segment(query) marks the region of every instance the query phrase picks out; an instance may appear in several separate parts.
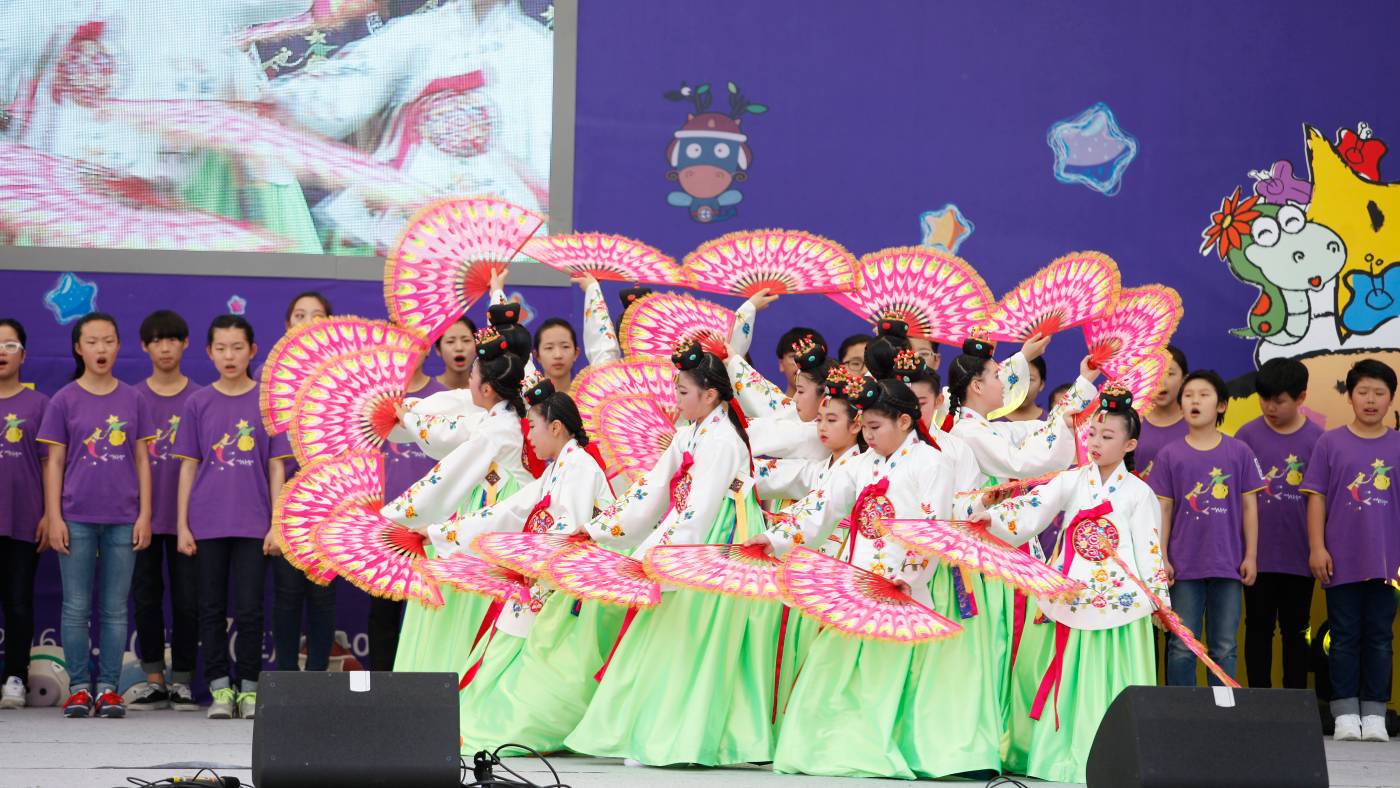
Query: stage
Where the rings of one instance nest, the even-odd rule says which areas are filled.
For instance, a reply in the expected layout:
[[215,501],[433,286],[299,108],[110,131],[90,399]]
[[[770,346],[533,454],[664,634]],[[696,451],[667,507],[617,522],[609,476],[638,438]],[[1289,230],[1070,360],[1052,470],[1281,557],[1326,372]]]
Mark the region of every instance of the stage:
[[[108,788],[127,785],[128,775],[150,780],[174,776],[190,777],[201,767],[211,767],[246,781],[250,776],[252,721],[208,721],[202,713],[152,712],[130,715],[126,720],[64,719],[56,708],[0,712],[0,788]],[[750,785],[807,787],[860,785],[850,779],[778,775],[757,767],[716,770],[631,768],[616,760],[561,756],[552,760],[563,781],[575,788],[611,786],[746,786]],[[1326,743],[1332,788],[1390,788],[1400,773],[1400,744]],[[550,782],[548,772],[539,763],[519,758],[510,762],[513,768],[542,785]],[[1025,781],[1028,785],[1053,786],[1058,784]]]

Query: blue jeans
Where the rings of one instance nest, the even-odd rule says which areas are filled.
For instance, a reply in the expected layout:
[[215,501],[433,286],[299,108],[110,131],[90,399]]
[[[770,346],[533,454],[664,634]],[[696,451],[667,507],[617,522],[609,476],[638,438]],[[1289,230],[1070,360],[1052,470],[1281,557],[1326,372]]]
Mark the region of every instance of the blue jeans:
[[126,645],[128,598],[136,555],[132,547],[133,524],[91,524],[69,521],[67,525],[69,532],[69,555],[58,555],[63,590],[61,628],[65,662],[72,692],[93,688],[90,636],[94,587],[100,570],[99,603],[100,626],[98,671],[96,685],[98,691],[117,687]]
[[1393,624],[1397,611],[1396,591],[1382,580],[1372,580],[1334,586],[1325,589],[1330,636],[1328,665],[1332,689],[1331,709],[1335,717],[1344,714],[1383,715],[1390,696],[1393,643]]
[[[1192,633],[1207,643],[1209,656],[1229,675],[1234,676],[1236,671],[1237,632],[1240,622],[1242,602],[1242,582],[1224,577],[1192,580],[1180,580],[1170,587],[1171,606]],[[1196,686],[1197,658],[1177,637],[1170,636],[1167,643],[1166,670],[1167,684],[1173,686]],[[1209,684],[1220,684],[1213,674],[1208,674]]]

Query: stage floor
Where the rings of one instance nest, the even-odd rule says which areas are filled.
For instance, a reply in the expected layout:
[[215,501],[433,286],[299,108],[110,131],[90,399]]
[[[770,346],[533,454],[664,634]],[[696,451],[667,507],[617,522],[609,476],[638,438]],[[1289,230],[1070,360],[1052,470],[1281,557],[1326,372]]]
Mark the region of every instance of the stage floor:
[[[56,708],[0,712],[0,788],[110,788],[127,785],[128,775],[150,780],[174,776],[191,777],[199,767],[211,767],[246,781],[250,776],[252,721],[208,721],[202,714],[165,711],[134,714],[124,720],[66,720]],[[849,779],[777,775],[756,767],[719,770],[627,768],[615,759],[560,757],[551,759],[564,782],[576,788],[611,786],[742,786],[757,785],[810,787],[858,785]],[[1400,783],[1400,744],[1327,743],[1331,785],[1335,788],[1392,788]],[[510,765],[541,785],[550,782],[548,772],[537,762],[515,758]],[[1028,785],[1051,786],[1055,784],[1026,781]]]

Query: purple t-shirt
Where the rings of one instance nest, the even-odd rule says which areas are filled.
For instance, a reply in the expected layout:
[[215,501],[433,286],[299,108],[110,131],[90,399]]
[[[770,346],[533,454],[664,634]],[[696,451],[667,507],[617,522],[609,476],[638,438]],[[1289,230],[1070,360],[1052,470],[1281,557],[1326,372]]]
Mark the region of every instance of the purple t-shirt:
[[1318,440],[1304,476],[1302,491],[1324,495],[1326,502],[1325,543],[1334,563],[1334,574],[1327,586],[1377,579],[1395,580],[1400,560],[1400,511],[1394,485],[1396,469],[1400,467],[1400,433],[1388,429],[1381,437],[1370,439],[1358,437],[1346,426],[1327,432]]
[[1307,533],[1306,511],[1307,507],[1306,495],[1300,489],[1313,449],[1324,430],[1307,418],[1301,427],[1289,434],[1279,434],[1261,417],[1241,426],[1235,437],[1249,446],[1254,452],[1264,473],[1265,488],[1258,495],[1258,571],[1311,576],[1308,561],[1310,550]]
[[269,460],[288,455],[285,435],[269,438],[260,415],[258,386],[239,396],[229,396],[210,386],[195,393],[187,400],[173,452],[177,456],[197,461],[199,465],[189,502],[189,525],[196,539],[235,537],[264,538],[270,526],[271,508],[268,474]]
[[1158,453],[1149,484],[1156,495],[1174,501],[1173,513],[1167,557],[1174,569],[1176,579],[1237,578],[1244,555],[1241,495],[1262,490],[1266,485],[1253,451],[1244,442],[1222,434],[1220,444],[1208,451],[1198,451],[1184,440],[1170,443]]
[[1149,481],[1157,456],[1166,445],[1184,439],[1188,432],[1188,426],[1183,417],[1169,427],[1158,427],[1145,420],[1142,424],[1138,445],[1134,453],[1134,462],[1139,477],[1145,481]]
[[[416,443],[395,443],[386,441],[384,448],[385,456],[385,500],[390,502],[415,482],[427,475],[437,461],[424,453]],[[433,394],[448,390],[448,388],[434,378],[416,392],[408,392],[408,397],[425,398]]]
[[35,541],[37,525],[44,512],[41,460],[47,455],[47,446],[37,441],[37,435],[49,397],[27,387],[11,397],[0,399],[0,412],[5,421],[0,438],[0,536],[31,542]]
[[62,515],[67,521],[100,524],[134,524],[140,509],[139,491],[134,452],[144,449],[133,444],[153,437],[154,422],[144,401],[133,387],[118,381],[115,389],[104,395],[95,395],[85,390],[75,381],[62,388],[49,402],[38,435],[39,441],[67,447],[61,503]]
[[154,421],[154,439],[148,444],[152,483],[152,533],[158,535],[175,535],[177,531],[177,506],[179,473],[182,462],[173,452],[186,402],[190,396],[203,388],[188,379],[185,387],[177,394],[166,396],[155,393],[145,380],[135,387],[148,406]]

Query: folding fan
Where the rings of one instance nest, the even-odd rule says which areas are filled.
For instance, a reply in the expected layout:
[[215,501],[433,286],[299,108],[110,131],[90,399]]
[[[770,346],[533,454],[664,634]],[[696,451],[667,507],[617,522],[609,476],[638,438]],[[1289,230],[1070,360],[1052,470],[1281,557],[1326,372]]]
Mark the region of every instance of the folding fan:
[[529,605],[531,594],[529,580],[519,573],[465,553],[455,553],[444,557],[428,559],[423,564],[424,571],[430,577],[455,589],[488,597],[499,602],[517,601],[525,605]]
[[652,396],[643,394],[630,394],[613,397],[597,409],[589,434],[596,435],[607,468],[620,470],[633,482],[654,467],[669,445],[675,433],[676,412]]
[[621,347],[625,358],[646,357],[658,357],[668,359],[682,339],[695,339],[708,351],[722,356],[726,354],[735,319],[733,312],[710,302],[681,293],[660,293],[645,296],[633,304],[624,315],[618,333]]
[[705,243],[687,255],[683,263],[698,290],[747,297],[765,289],[775,294],[840,292],[853,289],[861,283],[855,257],[838,243],[801,231],[777,230],[759,230],[733,233]]
[[783,598],[807,616],[841,633],[865,639],[904,643],[917,643],[954,635],[961,631],[962,627],[916,601],[888,579],[804,547],[795,547],[778,568],[778,578]]
[[1026,594],[1037,598],[1056,599],[1074,595],[1082,585],[1027,554],[1020,552],[989,532],[986,527],[975,523],[954,521],[890,519],[881,521],[896,540],[919,552],[981,573],[986,576],[1005,581]]
[[273,346],[263,365],[259,390],[260,406],[268,432],[274,434],[284,432],[291,423],[297,396],[308,381],[329,358],[381,346],[407,351],[420,356],[427,351],[428,344],[418,333],[381,321],[349,316],[335,316],[293,328]]
[[1080,520],[1067,537],[1067,545],[1085,559],[1098,562],[1111,559],[1124,574],[1140,588],[1156,609],[1153,615],[1170,631],[1182,641],[1224,685],[1239,689],[1239,684],[1216,663],[1209,656],[1205,647],[1182,621],[1118,555],[1119,538],[1116,526],[1104,517]]
[[443,598],[436,582],[425,570],[426,556],[423,535],[378,514],[383,501],[377,498],[366,502],[347,504],[313,530],[312,541],[319,555],[334,567],[339,575],[369,594],[394,600],[415,599],[431,607],[442,606]]
[[273,511],[272,522],[275,537],[286,559],[314,581],[323,585],[328,584],[336,575],[333,565],[318,554],[313,543],[314,530],[348,501],[353,503],[357,496],[365,496],[376,480],[373,464],[338,458],[325,458],[303,466],[298,474],[284,484]]
[[521,250],[525,256],[572,276],[590,275],[599,280],[654,283],[690,287],[692,282],[687,271],[676,263],[673,258],[646,244],[621,236],[596,233],[569,234],[532,238]]
[[587,538],[583,536],[573,536],[555,533],[511,532],[488,532],[479,535],[472,540],[471,549],[493,563],[531,578],[538,578],[546,575],[549,561],[562,550]]
[[1070,254],[1057,259],[1007,293],[989,310],[988,335],[993,339],[1022,341],[1036,334],[1053,334],[1067,328],[1083,324],[1106,313],[1114,306],[1120,287],[1120,277],[1116,263],[1107,255],[1091,251]]
[[756,545],[707,544],[703,545],[658,545],[649,550],[643,564],[648,574],[661,581],[699,590],[752,599],[773,600],[780,598],[780,590],[777,581],[777,569],[781,562]]
[[303,180],[315,182],[328,189],[348,188],[375,202],[411,206],[428,202],[436,192],[434,187],[418,181],[358,149],[272,119],[269,104],[191,99],[104,100],[99,111],[123,119],[142,134],[154,133],[173,142],[204,147],[224,153],[249,158],[290,170]]
[[977,327],[986,322],[987,312],[994,300],[990,290],[977,272],[966,262],[951,254],[924,247],[899,247],[876,251],[860,259],[861,285],[848,292],[829,294],[832,300],[866,320],[873,322],[882,316],[895,315],[908,324],[910,336],[948,344],[960,344]]
[[1183,310],[1180,297],[1174,289],[1161,285],[1148,285],[1122,290],[1112,309],[1103,315],[1084,323],[1082,327],[1092,364],[1099,369],[1113,368],[1121,370],[1130,367],[1138,359],[1167,344],[1179,323]]
[[418,364],[419,356],[412,352],[381,347],[333,357],[319,367],[314,376],[298,392],[289,434],[294,454],[301,464],[317,457],[380,448],[397,421],[396,408],[404,399],[407,384]]
[[430,342],[436,339],[488,290],[491,274],[505,267],[543,223],[542,217],[508,202],[489,198],[446,199],[429,205],[411,219],[399,241],[386,259],[385,298],[392,321],[399,325],[420,330]]
[[673,406],[675,402],[675,381],[676,369],[669,359],[672,351],[667,351],[665,358],[637,358],[606,363],[587,367],[575,377],[570,393],[587,424],[591,414],[609,399],[620,395],[641,394],[653,397]]
[[253,224],[191,209],[158,195],[152,183],[110,171],[86,162],[52,155],[21,145],[0,140],[0,226],[28,244],[67,247],[170,249],[192,249],[207,251],[279,252],[292,250],[294,241]]
[[647,576],[642,563],[634,559],[606,549],[591,541],[582,541],[569,547],[554,556],[548,566],[548,578],[564,592],[579,599],[636,608],[646,608],[661,603],[660,585]]

